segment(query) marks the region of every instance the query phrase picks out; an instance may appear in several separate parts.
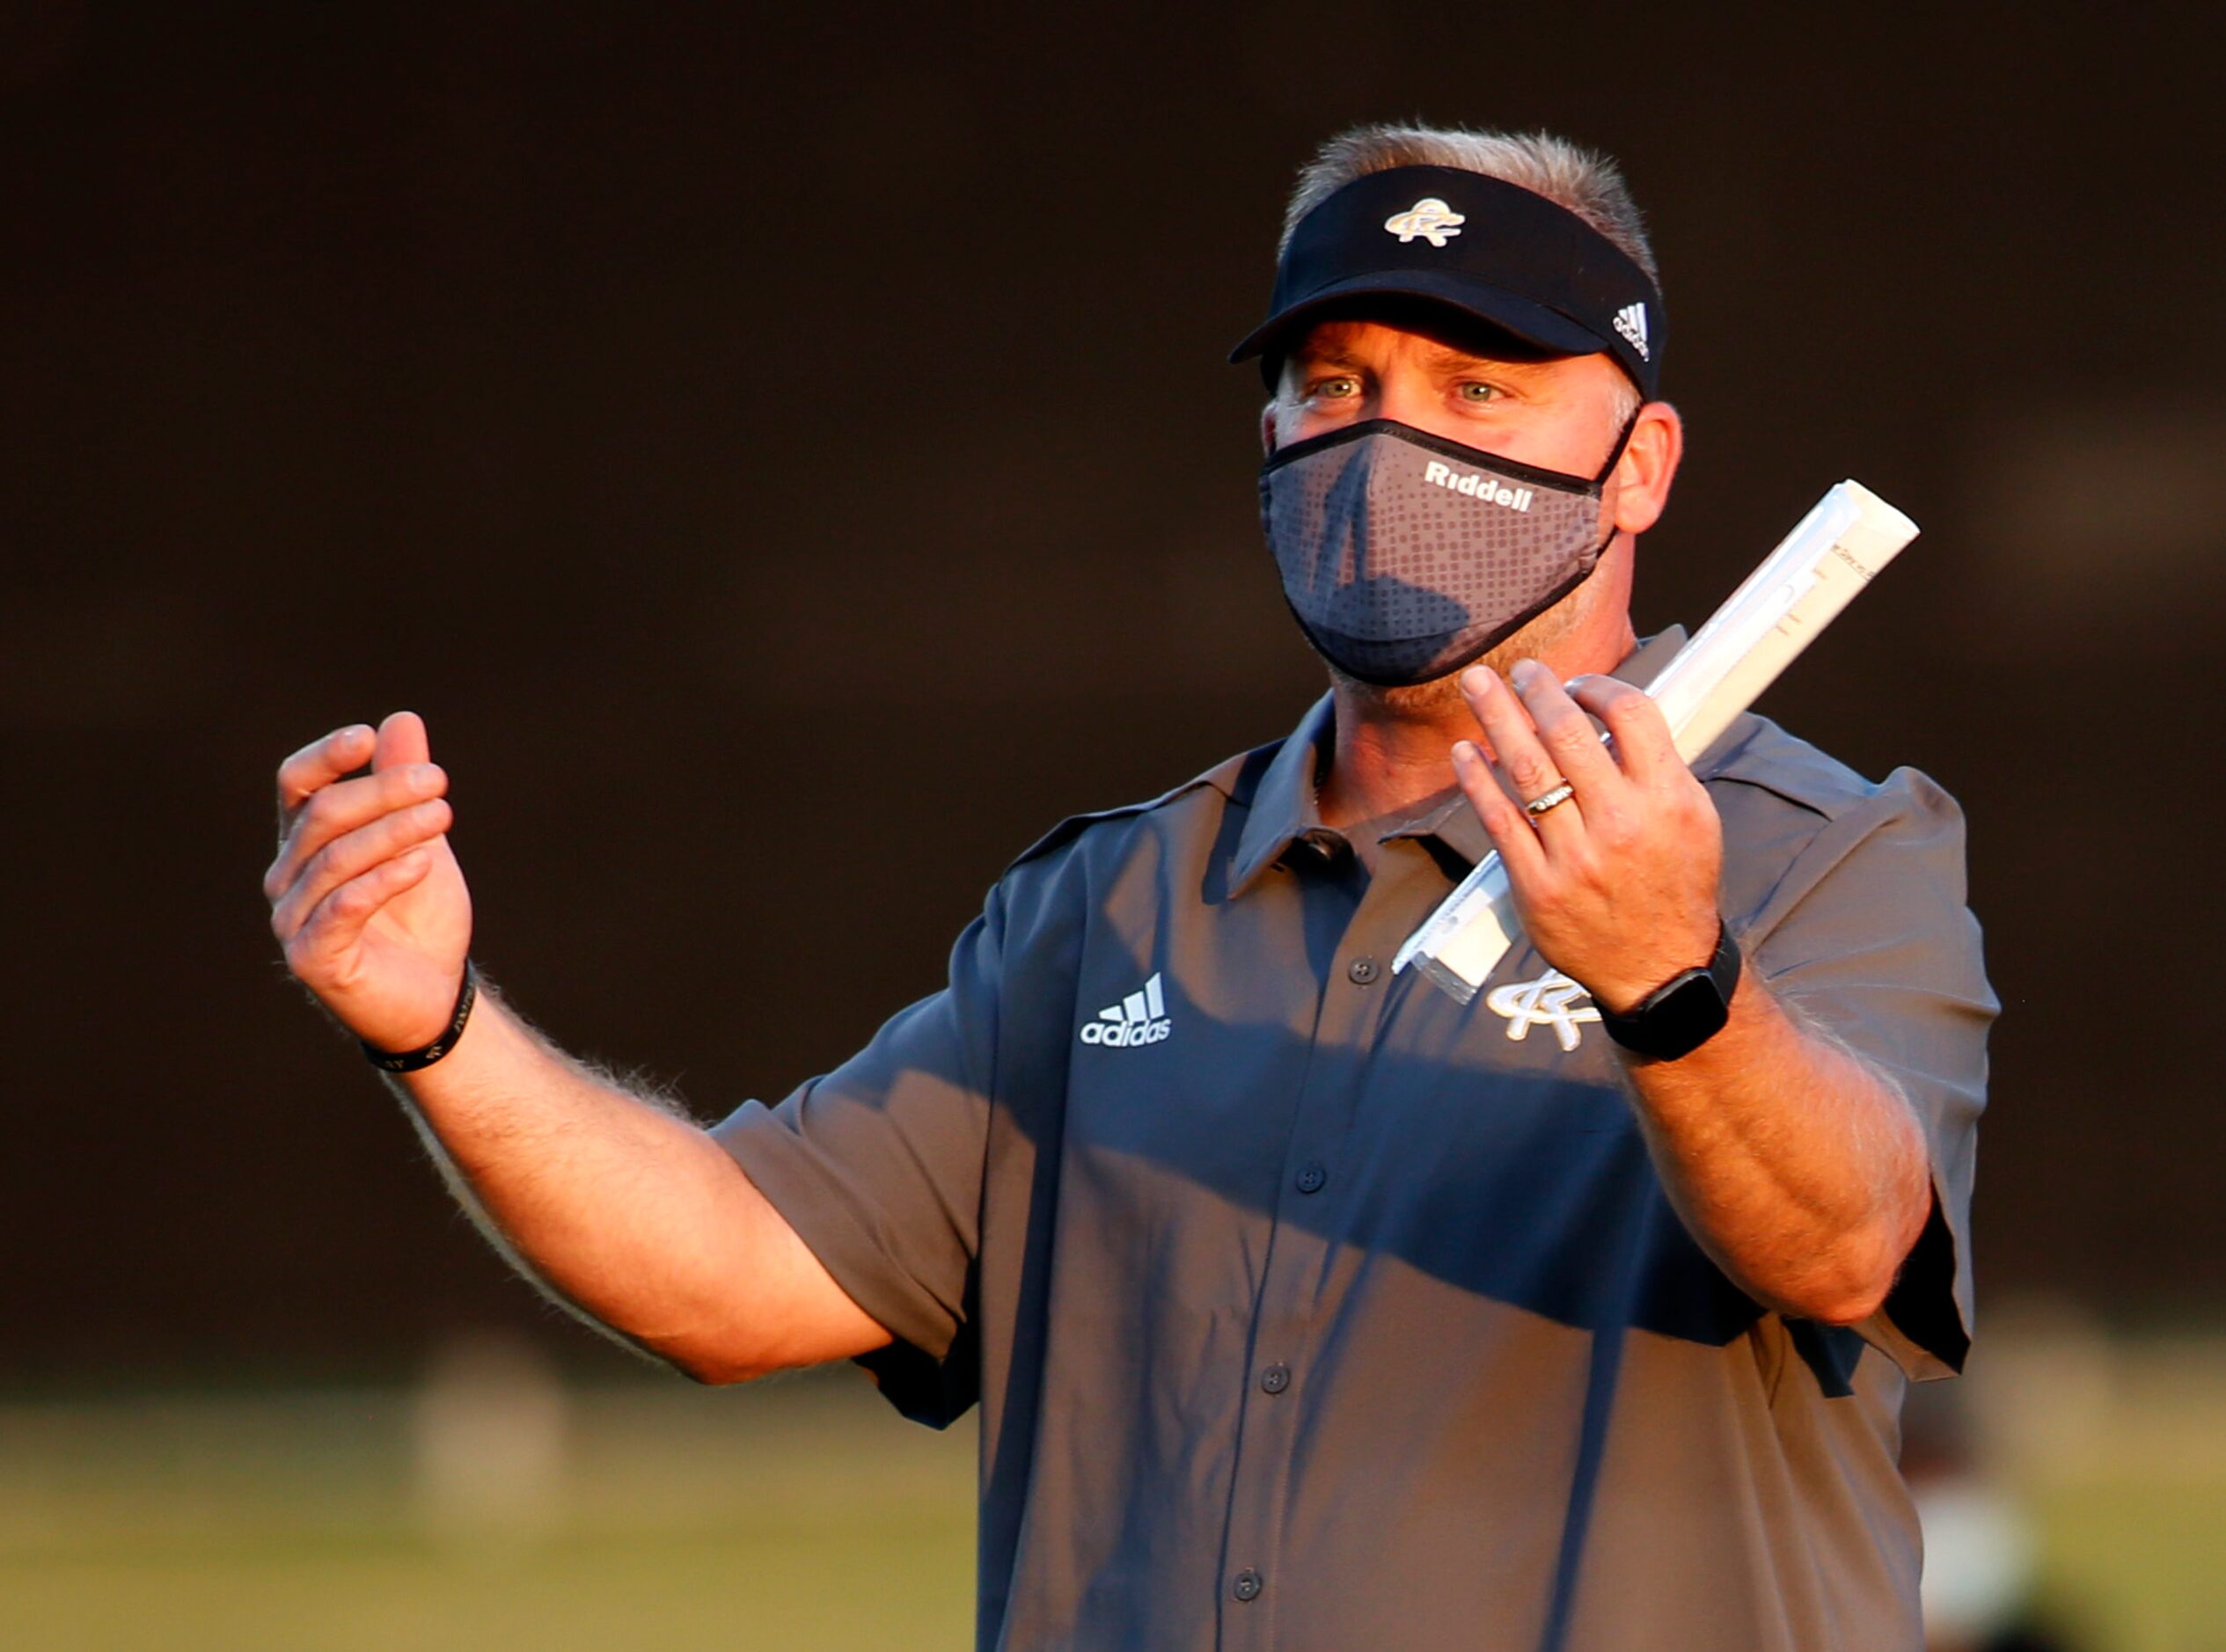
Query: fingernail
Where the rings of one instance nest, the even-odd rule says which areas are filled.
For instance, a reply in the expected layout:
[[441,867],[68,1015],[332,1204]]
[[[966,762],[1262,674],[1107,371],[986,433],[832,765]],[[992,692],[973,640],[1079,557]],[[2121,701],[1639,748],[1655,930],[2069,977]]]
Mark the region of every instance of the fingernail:
[[1466,669],[1461,675],[1461,685],[1466,691],[1478,698],[1483,698],[1489,695],[1496,681],[1495,674],[1487,667],[1474,666]]
[[1478,757],[1477,749],[1473,742],[1465,739],[1456,741],[1452,748],[1453,760],[1457,766],[1463,765],[1475,762]]
[[1527,659],[1519,662],[1513,666],[1510,673],[1511,679],[1518,689],[1528,689],[1541,669],[1535,662]]

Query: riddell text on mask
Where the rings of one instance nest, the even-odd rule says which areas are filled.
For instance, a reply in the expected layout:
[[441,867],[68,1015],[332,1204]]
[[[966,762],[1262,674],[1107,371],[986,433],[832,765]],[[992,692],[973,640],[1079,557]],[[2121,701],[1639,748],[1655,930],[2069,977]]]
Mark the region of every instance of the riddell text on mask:
[[1432,460],[1426,463],[1423,474],[1424,480],[1456,492],[1520,511],[1528,511],[1533,497],[1530,488],[1495,485],[1490,479],[1478,475],[1458,472],[1441,461]]

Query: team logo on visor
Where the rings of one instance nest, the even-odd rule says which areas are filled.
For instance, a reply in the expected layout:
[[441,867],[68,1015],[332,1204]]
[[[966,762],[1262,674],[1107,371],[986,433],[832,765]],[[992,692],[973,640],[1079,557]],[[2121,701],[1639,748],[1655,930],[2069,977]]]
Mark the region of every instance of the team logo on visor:
[[1444,248],[1449,238],[1461,234],[1460,226],[1466,222],[1465,216],[1452,210],[1447,202],[1439,198],[1428,197],[1419,200],[1412,208],[1387,220],[1383,228],[1395,236],[1403,245],[1418,238],[1425,239],[1435,248]]

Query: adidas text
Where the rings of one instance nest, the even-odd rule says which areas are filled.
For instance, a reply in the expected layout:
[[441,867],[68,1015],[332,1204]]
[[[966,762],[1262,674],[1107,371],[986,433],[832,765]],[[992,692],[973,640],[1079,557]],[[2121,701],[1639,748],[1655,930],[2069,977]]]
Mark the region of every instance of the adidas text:
[[1532,489],[1496,485],[1484,476],[1458,472],[1442,462],[1433,460],[1425,463],[1424,479],[1454,491],[1519,511],[1528,511],[1534,497]]
[[1145,1022],[1109,1024],[1102,1021],[1094,1021],[1084,1026],[1080,1035],[1082,1042],[1116,1048],[1153,1043],[1166,1039],[1171,1033],[1171,1020],[1161,1019]]
[[1171,1035],[1171,1019],[1166,1014],[1161,973],[1154,972],[1140,990],[1125,995],[1123,1000],[1101,1011],[1097,1018],[1080,1027],[1079,1037],[1083,1043],[1112,1048],[1126,1048],[1161,1042]]

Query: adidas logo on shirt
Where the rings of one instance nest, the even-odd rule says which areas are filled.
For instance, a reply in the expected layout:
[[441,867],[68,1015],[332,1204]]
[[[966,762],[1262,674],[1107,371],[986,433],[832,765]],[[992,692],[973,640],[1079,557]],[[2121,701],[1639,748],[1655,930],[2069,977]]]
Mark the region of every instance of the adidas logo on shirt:
[[1651,360],[1644,303],[1639,302],[1623,307],[1614,318],[1614,326],[1633,347],[1644,359]]
[[1079,1038],[1083,1043],[1123,1048],[1159,1042],[1170,1036],[1171,1021],[1166,1013],[1161,972],[1154,972],[1139,990],[1127,994],[1121,1002],[1101,1010],[1097,1019],[1082,1026]]

